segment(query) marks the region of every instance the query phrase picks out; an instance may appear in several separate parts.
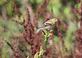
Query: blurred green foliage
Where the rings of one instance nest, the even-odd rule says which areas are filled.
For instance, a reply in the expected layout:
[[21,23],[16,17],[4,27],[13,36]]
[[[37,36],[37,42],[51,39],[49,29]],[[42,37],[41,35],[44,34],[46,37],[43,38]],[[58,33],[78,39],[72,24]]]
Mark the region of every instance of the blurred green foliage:
[[13,11],[14,4],[13,1],[9,1],[5,6],[7,10],[7,14],[10,16],[12,16],[14,14]]
[[[26,6],[22,4],[22,0],[16,0],[17,5],[19,9],[18,12],[19,10],[20,15],[15,13],[15,8],[14,7],[15,3],[14,5],[14,0],[0,0],[0,37],[4,38],[3,39],[3,40],[7,40],[9,43],[10,41],[14,35],[17,35],[23,32],[24,28],[23,30],[23,26],[14,21],[13,20],[13,16],[14,18],[17,14],[18,18],[19,19],[15,18],[15,20],[19,21],[23,19],[22,17],[25,15],[23,15],[25,12],[25,10],[23,6]],[[65,44],[64,42],[65,48],[68,50],[66,51],[70,51],[72,49],[73,45],[74,36],[74,32],[78,29],[76,23],[73,21],[76,19],[76,15],[75,17],[74,15],[71,11],[71,7],[74,7],[79,9],[81,4],[76,2],[74,1],[76,0],[65,0],[67,1],[63,0],[50,0],[47,8],[48,10],[49,11],[53,13],[53,16],[57,17],[64,21],[66,21],[69,26],[67,31],[66,32],[65,37],[64,35],[64,40]],[[2,58],[9,58],[9,52],[8,54],[9,51],[8,50],[9,48],[7,44],[5,43],[4,42],[4,46],[2,50]],[[44,0],[29,0],[29,4],[30,2],[34,10],[36,7],[36,6],[44,2],[42,1]],[[45,31],[44,39],[45,45],[48,45],[49,32],[47,31]],[[42,46],[40,51],[35,54],[35,58],[41,58],[41,55],[43,55],[43,51],[44,51],[42,48]],[[3,19],[2,10],[3,6],[6,10],[6,14],[5,15],[9,18],[6,20]],[[58,36],[54,35],[54,42],[57,43],[59,42],[59,40]],[[40,54],[38,55],[40,56],[37,56],[38,54],[37,53],[42,53]],[[79,17],[78,15],[77,17]]]

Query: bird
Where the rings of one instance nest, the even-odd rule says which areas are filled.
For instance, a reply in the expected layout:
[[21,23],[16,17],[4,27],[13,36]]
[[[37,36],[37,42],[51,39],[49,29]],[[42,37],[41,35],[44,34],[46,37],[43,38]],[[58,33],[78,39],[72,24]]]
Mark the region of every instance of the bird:
[[57,18],[52,18],[48,20],[43,23],[43,27],[40,27],[39,30],[38,28],[36,32],[38,32],[46,30],[52,30],[55,24],[58,20]]

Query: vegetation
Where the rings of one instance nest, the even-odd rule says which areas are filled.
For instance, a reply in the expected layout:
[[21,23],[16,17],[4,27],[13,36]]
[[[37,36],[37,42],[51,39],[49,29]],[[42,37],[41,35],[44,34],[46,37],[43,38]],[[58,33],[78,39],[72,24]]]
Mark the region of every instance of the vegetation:
[[82,0],[0,0],[0,58],[82,58]]

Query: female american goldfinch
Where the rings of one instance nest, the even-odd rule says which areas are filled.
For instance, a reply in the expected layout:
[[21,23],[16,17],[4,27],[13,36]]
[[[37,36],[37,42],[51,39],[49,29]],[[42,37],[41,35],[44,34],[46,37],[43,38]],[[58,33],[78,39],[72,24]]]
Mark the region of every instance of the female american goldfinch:
[[37,32],[46,30],[50,30],[53,29],[53,28],[55,24],[58,20],[57,18],[53,18],[49,20],[48,19],[45,23],[44,21],[44,27],[39,28],[37,31]]

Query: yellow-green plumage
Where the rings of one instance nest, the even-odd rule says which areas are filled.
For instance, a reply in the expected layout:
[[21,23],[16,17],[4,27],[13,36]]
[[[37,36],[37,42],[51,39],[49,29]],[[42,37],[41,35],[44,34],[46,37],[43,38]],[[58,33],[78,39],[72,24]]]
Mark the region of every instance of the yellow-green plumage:
[[44,23],[44,25],[50,24],[48,25],[53,25],[59,20],[57,18],[53,18],[49,20]]

